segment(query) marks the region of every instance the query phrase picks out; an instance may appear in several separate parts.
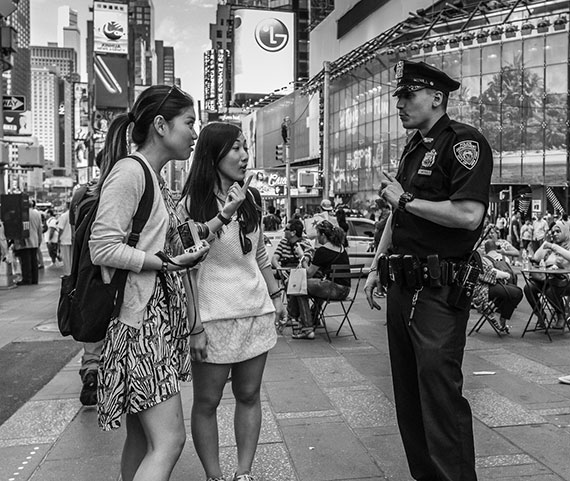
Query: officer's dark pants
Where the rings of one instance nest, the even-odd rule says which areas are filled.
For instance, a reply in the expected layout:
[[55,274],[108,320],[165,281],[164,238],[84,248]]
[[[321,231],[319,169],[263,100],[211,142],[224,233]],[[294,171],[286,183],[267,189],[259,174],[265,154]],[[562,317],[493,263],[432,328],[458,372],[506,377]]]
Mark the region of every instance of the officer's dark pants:
[[424,481],[476,481],[472,418],[469,402],[462,396],[463,378],[461,368],[466,337],[466,326],[469,315],[469,309],[460,310],[450,307],[446,301],[450,287],[434,288],[424,287],[419,295],[412,324],[408,325],[413,291],[393,284],[388,290],[387,303],[388,334],[391,365],[398,422],[411,473],[414,479]]

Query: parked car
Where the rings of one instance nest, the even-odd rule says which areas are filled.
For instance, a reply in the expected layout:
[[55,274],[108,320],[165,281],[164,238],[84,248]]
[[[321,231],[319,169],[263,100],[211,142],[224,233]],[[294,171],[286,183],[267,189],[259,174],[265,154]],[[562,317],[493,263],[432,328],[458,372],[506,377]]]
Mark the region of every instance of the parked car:
[[[347,236],[348,244],[347,250],[351,263],[364,263],[366,269],[370,268],[374,254],[374,247],[373,239],[375,222],[367,218],[347,217],[347,221],[349,228]],[[264,240],[268,254],[271,259],[279,242],[284,236],[284,231],[281,229],[277,231],[268,231],[264,233]]]

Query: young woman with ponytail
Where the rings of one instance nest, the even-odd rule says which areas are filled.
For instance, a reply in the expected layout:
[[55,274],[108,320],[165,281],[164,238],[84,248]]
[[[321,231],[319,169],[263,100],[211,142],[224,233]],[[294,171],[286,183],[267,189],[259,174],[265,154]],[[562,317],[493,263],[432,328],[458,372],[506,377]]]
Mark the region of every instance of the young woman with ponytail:
[[[180,396],[180,381],[190,380],[190,338],[202,329],[199,316],[194,316],[195,271],[189,269],[202,261],[209,246],[195,253],[184,253],[176,228],[180,223],[172,197],[160,173],[163,167],[173,159],[188,159],[197,136],[193,126],[196,118],[193,99],[176,87],[161,85],[151,87],[142,92],[129,113],[118,115],[110,125],[103,150],[102,170],[98,186],[100,200],[89,243],[93,263],[102,266],[103,279],[110,280],[116,268],[129,270],[120,314],[111,320],[103,346],[98,373],[98,422],[103,431],[120,427],[122,414],[126,415],[126,437],[121,460],[121,480],[126,481],[167,481],[180,455],[186,439]],[[145,175],[143,164],[150,170],[154,195],[151,213],[134,248],[126,243],[134,216],[145,189]],[[133,153],[139,160],[128,156],[131,141],[136,147]]]

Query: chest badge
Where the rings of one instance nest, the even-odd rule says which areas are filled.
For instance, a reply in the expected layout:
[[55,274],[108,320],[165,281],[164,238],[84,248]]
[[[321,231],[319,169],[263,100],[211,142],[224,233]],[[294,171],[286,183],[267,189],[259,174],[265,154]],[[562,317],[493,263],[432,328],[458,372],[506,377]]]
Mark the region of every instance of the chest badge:
[[435,162],[437,154],[437,150],[433,149],[431,151],[427,152],[421,162],[421,166],[424,168],[429,168],[433,166]]
[[454,145],[453,149],[456,159],[466,168],[470,170],[477,164],[479,157],[479,145],[477,141],[468,140],[460,142]]

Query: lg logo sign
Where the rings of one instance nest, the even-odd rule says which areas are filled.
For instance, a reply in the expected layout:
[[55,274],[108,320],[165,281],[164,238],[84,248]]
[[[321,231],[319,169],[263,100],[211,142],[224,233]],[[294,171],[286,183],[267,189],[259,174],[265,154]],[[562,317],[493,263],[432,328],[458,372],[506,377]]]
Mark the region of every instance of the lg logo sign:
[[276,52],[282,50],[287,45],[289,38],[289,33],[287,28],[280,20],[273,18],[262,20],[255,29],[255,38],[259,46],[263,49],[270,52]]

